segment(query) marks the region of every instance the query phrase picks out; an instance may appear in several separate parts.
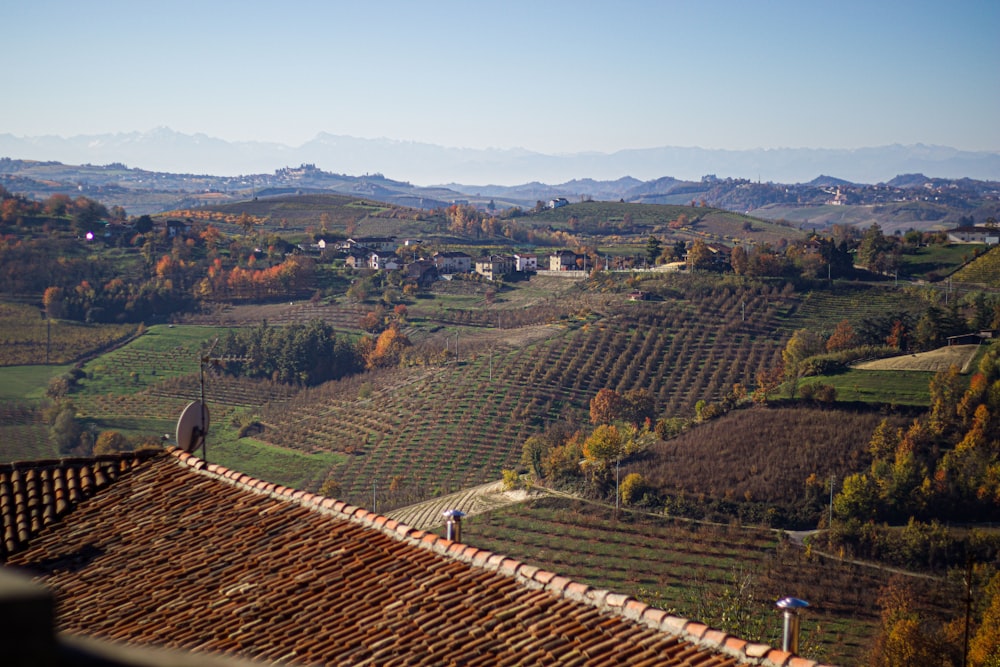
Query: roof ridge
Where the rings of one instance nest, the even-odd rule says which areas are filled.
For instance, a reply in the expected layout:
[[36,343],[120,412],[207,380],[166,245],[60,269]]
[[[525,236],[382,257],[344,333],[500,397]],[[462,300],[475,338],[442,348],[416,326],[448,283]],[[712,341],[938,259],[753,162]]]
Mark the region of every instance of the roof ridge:
[[413,528],[394,519],[336,499],[262,480],[217,464],[209,463],[191,454],[169,446],[166,450],[182,465],[248,491],[295,503],[308,509],[331,515],[372,528],[394,539],[480,569],[511,578],[527,588],[547,591],[561,598],[584,604],[678,638],[694,645],[738,659],[741,663],[769,667],[831,667],[764,644],[750,642],[690,619],[672,615],[627,595],[599,589],[509,557],[441,537],[434,533]]
[[143,462],[163,453],[161,449],[153,449],[86,457],[73,457],[0,463],[0,563],[21,549],[41,530],[74,509],[76,505],[117,480],[123,474]]

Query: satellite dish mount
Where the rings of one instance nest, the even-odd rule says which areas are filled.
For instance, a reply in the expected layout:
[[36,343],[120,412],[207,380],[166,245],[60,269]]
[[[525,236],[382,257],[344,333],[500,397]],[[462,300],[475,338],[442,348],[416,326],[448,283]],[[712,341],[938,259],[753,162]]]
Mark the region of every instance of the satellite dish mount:
[[190,402],[182,412],[176,426],[176,440],[178,448],[189,453],[202,446],[203,459],[206,454],[205,446],[209,423],[209,415],[207,407],[203,401],[197,400]]
[[251,361],[251,357],[213,357],[212,353],[220,340],[217,337],[207,352],[199,356],[200,382],[200,400],[196,400],[189,403],[182,412],[177,424],[176,439],[178,447],[182,450],[189,453],[200,447],[202,448],[202,458],[207,464],[207,435],[210,421],[209,414],[205,398],[205,369],[207,365],[218,365],[227,361]]

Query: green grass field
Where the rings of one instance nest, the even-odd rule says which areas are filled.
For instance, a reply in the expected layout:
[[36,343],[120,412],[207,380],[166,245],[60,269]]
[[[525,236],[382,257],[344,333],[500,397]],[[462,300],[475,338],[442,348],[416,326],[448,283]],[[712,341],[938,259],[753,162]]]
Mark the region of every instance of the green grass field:
[[876,371],[851,369],[844,373],[835,375],[804,378],[800,381],[800,386],[808,384],[820,384],[831,385],[837,389],[837,401],[875,403],[891,405],[926,406],[930,403],[929,383],[934,374],[929,372],[907,371]]
[[917,249],[914,254],[903,254],[900,274],[915,279],[930,280],[947,276],[960,267],[966,262],[972,260],[976,251],[981,251],[985,246],[972,244],[952,244],[942,245],[934,244]]
[[39,400],[43,399],[50,380],[70,370],[73,366],[69,365],[49,366],[40,365],[38,366],[12,366],[0,367],[0,401]]
[[[250,437],[238,438],[236,429],[225,423],[211,426],[207,446],[207,457],[210,461],[261,479],[299,489],[314,488],[320,485],[331,467],[342,462],[346,455],[327,452],[312,454],[277,447]],[[201,456],[200,448],[195,454]]]
[[80,382],[83,392],[90,394],[110,394],[133,393],[166,379],[197,372],[202,350],[216,338],[225,335],[228,330],[213,327],[156,325],[151,327],[142,335],[126,345],[87,363],[84,367],[88,377]]

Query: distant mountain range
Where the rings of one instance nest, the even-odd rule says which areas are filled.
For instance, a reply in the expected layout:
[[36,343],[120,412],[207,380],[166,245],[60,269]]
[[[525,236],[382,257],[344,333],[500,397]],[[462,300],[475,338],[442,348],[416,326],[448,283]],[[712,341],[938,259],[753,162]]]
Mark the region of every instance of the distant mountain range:
[[485,210],[530,209],[559,198],[572,202],[599,200],[642,204],[705,205],[818,228],[835,223],[866,226],[877,221],[885,230],[942,229],[1000,218],[1000,181],[934,178],[917,173],[901,174],[879,185],[858,184],[823,174],[806,183],[787,184],[705,176],[697,180],[682,180],[667,176],[644,181],[629,176],[612,180],[576,179],[552,185],[535,181],[513,186],[452,184],[440,186],[421,186],[375,173],[358,176],[326,171],[311,164],[277,169],[271,172],[232,176],[148,171],[119,163],[73,165],[55,161],[24,160],[0,157],[0,185],[9,191],[41,201],[55,194],[84,195],[110,206],[120,206],[133,216],[259,199],[286,198],[309,194],[333,194],[428,210],[442,208],[455,203],[468,204]]
[[[782,183],[806,183],[823,174],[854,183],[883,183],[899,174],[919,173],[938,178],[966,178],[1000,181],[1000,152],[964,151],[940,146],[898,145],[853,149],[802,149],[711,150],[692,147],[666,147],[624,150],[611,153],[544,154],[523,149],[468,149],[386,139],[366,139],[322,133],[298,147],[266,142],[230,142],[202,134],[188,135],[164,127],[149,131],[100,135],[20,137],[0,133],[0,157],[98,165],[117,163],[152,171],[193,174],[236,175],[272,172],[288,165],[309,164],[333,173],[380,174],[422,185],[450,183],[510,185],[529,182],[564,183],[579,179],[614,181],[628,177],[646,182],[664,177],[688,181],[699,180],[706,175]],[[454,188],[461,191],[485,191],[487,186],[465,185]]]

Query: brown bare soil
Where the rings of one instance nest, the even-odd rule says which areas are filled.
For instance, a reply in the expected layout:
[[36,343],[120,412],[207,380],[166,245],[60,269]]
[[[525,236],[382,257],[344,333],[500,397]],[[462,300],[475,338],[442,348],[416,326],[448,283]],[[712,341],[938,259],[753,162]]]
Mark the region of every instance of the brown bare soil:
[[883,370],[936,372],[947,370],[953,365],[958,366],[962,372],[968,372],[971,363],[979,349],[979,345],[953,345],[922,353],[910,354],[864,362],[854,367],[863,370]]

